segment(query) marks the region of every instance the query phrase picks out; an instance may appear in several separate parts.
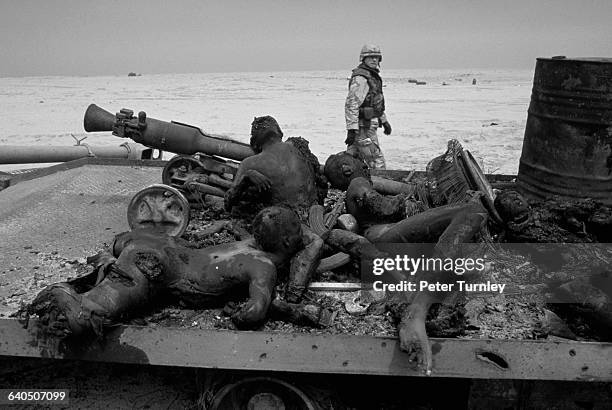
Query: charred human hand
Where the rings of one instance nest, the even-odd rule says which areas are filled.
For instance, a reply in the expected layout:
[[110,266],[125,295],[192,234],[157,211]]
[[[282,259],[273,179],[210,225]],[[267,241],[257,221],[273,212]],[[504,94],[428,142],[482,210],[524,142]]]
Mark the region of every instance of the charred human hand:
[[255,190],[258,192],[265,192],[270,190],[272,185],[271,180],[267,177],[261,173],[255,170],[251,169],[246,171],[240,185],[241,188],[244,189],[250,188]]
[[261,173],[253,169],[248,169],[243,173],[239,173],[235,184],[229,188],[224,197],[224,205],[226,210],[229,211],[241,200],[249,200],[251,196],[269,192],[272,187],[272,183],[270,179]]
[[261,301],[256,301],[250,298],[247,302],[233,311],[230,316],[235,325],[240,329],[252,329],[256,328],[262,324],[266,318],[267,310],[268,307]]

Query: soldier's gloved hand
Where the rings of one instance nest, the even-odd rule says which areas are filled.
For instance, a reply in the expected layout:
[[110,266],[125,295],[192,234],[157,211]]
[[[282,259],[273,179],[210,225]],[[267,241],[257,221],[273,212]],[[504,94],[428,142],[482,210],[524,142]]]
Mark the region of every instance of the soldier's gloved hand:
[[358,130],[352,129],[348,130],[347,131],[347,136],[344,142],[345,142],[346,145],[352,145],[356,139]]
[[386,135],[390,135],[392,132],[392,128],[389,122],[387,121],[383,123],[382,124],[382,125],[384,129],[384,134]]

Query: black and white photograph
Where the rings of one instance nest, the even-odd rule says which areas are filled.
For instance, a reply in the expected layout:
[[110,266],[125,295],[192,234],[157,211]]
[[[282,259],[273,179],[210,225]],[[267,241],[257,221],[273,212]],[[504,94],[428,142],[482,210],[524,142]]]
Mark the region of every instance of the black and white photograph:
[[147,0],[0,0],[0,406],[4,408],[268,410],[455,409],[610,409],[612,405],[612,3],[608,0],[380,0],[299,1],[295,0]]

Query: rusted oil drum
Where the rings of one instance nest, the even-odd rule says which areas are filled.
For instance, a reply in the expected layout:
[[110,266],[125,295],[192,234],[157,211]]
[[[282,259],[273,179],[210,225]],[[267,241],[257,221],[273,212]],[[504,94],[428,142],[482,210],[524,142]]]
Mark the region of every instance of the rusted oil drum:
[[537,59],[531,99],[526,126],[517,182],[527,196],[534,198],[544,198],[556,195],[567,198],[591,198],[612,205],[612,58],[576,58],[554,57]]

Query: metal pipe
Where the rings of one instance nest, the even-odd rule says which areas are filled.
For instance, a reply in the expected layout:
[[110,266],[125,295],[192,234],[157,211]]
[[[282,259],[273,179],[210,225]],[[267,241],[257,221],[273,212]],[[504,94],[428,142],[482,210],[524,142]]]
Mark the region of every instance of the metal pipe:
[[119,146],[102,146],[94,147],[84,144],[72,146],[25,146],[9,145],[0,147],[0,164],[50,163],[60,162],[64,162],[87,157],[138,159],[152,159],[152,149],[146,148],[139,144],[123,144]]

